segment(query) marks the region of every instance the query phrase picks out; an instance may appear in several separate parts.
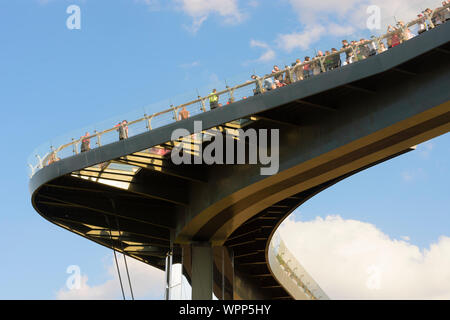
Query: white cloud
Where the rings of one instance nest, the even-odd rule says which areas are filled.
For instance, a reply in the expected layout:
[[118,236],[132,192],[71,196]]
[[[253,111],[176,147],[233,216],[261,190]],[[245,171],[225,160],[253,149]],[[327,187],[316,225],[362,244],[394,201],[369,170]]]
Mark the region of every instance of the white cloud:
[[43,5],[45,5],[54,0],[37,0],[38,4]]
[[428,141],[419,145],[418,144],[417,150],[418,154],[422,157],[426,159],[428,159],[430,156],[433,149],[434,145],[431,141]]
[[[92,300],[103,299],[107,300],[116,299],[122,299],[120,284],[115,263],[112,257],[107,266],[107,274],[110,279],[101,284],[92,286],[88,284],[88,275],[82,275],[80,288],[70,290],[65,286],[56,293],[56,298],[62,300]],[[127,258],[127,262],[134,296],[137,299],[145,297],[149,297],[153,299],[162,299],[164,292],[164,272],[157,269],[132,258]],[[118,254],[118,261],[125,293],[127,298],[130,299],[130,292],[122,255]]]
[[418,247],[408,242],[409,238],[405,237],[401,240],[392,239],[381,231],[371,224],[354,220],[345,220],[338,216],[329,216],[325,219],[319,218],[306,222],[296,222],[290,219],[286,220],[280,228],[280,234],[293,254],[318,283],[331,299],[450,299],[450,237],[443,236],[427,249],[422,250]]
[[187,69],[199,66],[200,65],[199,61],[193,61],[193,62],[181,64],[180,67],[184,69]]
[[224,23],[229,24],[235,24],[239,23],[244,19],[244,15],[241,11],[238,6],[237,0],[175,0],[175,2],[178,6],[178,8],[193,19],[192,25],[186,28],[193,33],[196,33],[211,14],[218,14],[222,18]]
[[424,170],[421,168],[416,168],[412,169],[405,169],[401,174],[403,181],[408,183],[422,179],[426,178],[426,174]]
[[159,11],[162,7],[160,0],[134,0],[134,2],[138,3],[142,3],[147,5],[150,11]]
[[313,44],[320,41],[320,38],[325,35],[329,35],[343,37],[347,36],[349,37],[354,36],[356,32],[366,30],[368,17],[367,8],[371,5],[377,5],[381,10],[381,30],[375,33],[385,32],[387,25],[394,24],[396,20],[410,21],[415,18],[417,13],[428,7],[434,8],[440,5],[440,1],[432,0],[329,0],[316,1],[295,0],[288,0],[304,30],[279,35],[277,41],[280,47],[289,52],[296,48],[307,49]]
[[327,33],[336,36],[342,36],[349,35],[354,33],[356,28],[353,26],[346,25],[348,26],[341,25],[334,23],[330,23],[328,26],[328,28]]
[[320,38],[326,31],[324,27],[320,25],[314,25],[316,26],[304,28],[304,31],[296,33],[284,34],[278,35],[277,42],[279,46],[289,52],[293,50],[298,48],[304,50],[308,49],[313,43],[317,42]]
[[254,8],[259,7],[260,4],[259,1],[255,0],[248,0],[248,6]]
[[270,61],[274,59],[276,55],[274,50],[270,48],[270,46],[266,43],[261,41],[253,40],[253,38],[250,42],[250,46],[253,47],[257,47],[265,49],[264,53],[257,59],[256,58],[256,62],[266,62]]
[[302,32],[296,32],[288,34],[282,34],[278,35],[277,40],[278,46],[287,51],[290,52],[295,49],[299,49],[304,50],[311,49],[312,45],[320,41],[321,37],[325,34],[335,36],[346,36],[354,33],[356,29],[352,26],[347,26],[341,25],[334,23],[330,23],[326,26],[320,25],[313,25],[306,27]]
[[[440,5],[442,1],[432,0],[338,0],[323,0],[318,2],[314,2],[302,0],[288,0],[302,24],[311,25],[320,24],[326,26],[330,22],[346,22],[350,25],[365,28],[365,22],[368,17],[366,10],[368,6],[375,5],[381,8],[382,21],[392,21],[394,15],[399,19],[408,20],[414,18],[416,14],[427,7],[436,7]],[[356,21],[360,23],[355,25]]]

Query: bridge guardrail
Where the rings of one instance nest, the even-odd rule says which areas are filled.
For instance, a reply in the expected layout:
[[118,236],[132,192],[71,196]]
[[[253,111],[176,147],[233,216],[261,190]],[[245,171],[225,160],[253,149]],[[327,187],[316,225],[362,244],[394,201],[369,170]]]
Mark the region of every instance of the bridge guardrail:
[[325,300],[329,300],[329,298],[317,283],[308,273],[287,247],[277,231],[270,242],[268,255],[271,269],[276,278],[291,295],[296,299]]

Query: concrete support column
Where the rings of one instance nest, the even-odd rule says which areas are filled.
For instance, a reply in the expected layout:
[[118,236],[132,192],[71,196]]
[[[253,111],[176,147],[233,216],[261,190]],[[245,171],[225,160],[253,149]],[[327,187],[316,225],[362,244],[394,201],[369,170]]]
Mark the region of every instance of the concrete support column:
[[213,292],[213,251],[210,243],[200,243],[191,245],[192,253],[192,277],[191,281],[192,287],[192,300],[212,300]]

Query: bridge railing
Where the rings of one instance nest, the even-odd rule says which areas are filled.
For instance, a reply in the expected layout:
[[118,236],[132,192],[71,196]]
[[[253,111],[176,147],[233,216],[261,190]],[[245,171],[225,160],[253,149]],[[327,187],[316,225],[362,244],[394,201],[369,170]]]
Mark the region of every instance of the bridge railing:
[[296,299],[325,300],[330,299],[317,283],[305,269],[288,248],[282,239],[278,232],[276,232],[273,237],[269,246],[269,250],[268,254],[270,267],[275,277],[292,296]]
[[[67,134],[37,148],[28,159],[28,168],[30,178],[40,169],[61,159],[80,153],[82,141],[87,138],[82,136],[89,131],[90,150],[119,140],[118,123],[114,126],[114,122],[118,119],[136,119],[127,123],[129,137],[167,125],[180,120],[180,112],[184,107],[190,116],[210,111],[209,99],[210,95],[202,96],[198,94],[191,93],[171,100],[181,102],[174,105],[170,99],[158,103],[152,106],[167,109],[151,114],[147,114],[141,110],[132,112],[103,122],[94,127],[90,127],[79,130],[75,133]],[[228,104],[244,99],[257,94],[262,94],[272,90],[276,90],[276,80],[282,80],[287,86],[291,83],[303,80],[345,65],[341,58],[342,54],[353,56],[351,63],[368,58],[369,56],[382,53],[381,44],[388,48],[388,42],[396,36],[400,37],[400,42],[408,41],[407,30],[422,23],[426,23],[429,29],[436,27],[433,21],[438,16],[449,17],[450,3],[442,7],[435,9],[431,14],[425,13],[423,18],[418,18],[378,37],[354,44],[326,56],[315,57],[308,61],[259,77],[255,75],[252,79],[241,83],[231,84],[225,83],[225,88],[215,93],[224,107]]]

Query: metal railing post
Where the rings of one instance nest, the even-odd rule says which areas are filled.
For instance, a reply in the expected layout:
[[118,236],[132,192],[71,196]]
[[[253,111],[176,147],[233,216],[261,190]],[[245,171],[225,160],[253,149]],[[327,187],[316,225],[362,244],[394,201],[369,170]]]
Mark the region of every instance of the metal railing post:
[[178,120],[178,116],[176,108],[172,105],[169,107],[173,110],[174,116],[174,120],[176,121]]
[[355,46],[351,46],[352,51],[353,55],[353,60],[352,62],[358,61],[357,54],[357,52]]
[[376,40],[376,53],[377,55],[380,48],[381,48],[381,44],[382,42],[381,37],[377,37]]
[[97,142],[96,143],[99,148],[101,145],[100,135],[95,129],[94,132],[95,133],[97,138]]
[[37,157],[39,166],[41,168],[43,168],[43,165],[41,157],[38,155],[34,155]]
[[199,100],[200,98],[201,103],[201,107],[204,113],[205,111],[206,113],[206,108],[204,100],[201,96],[198,96]]
[[48,160],[47,161],[47,165],[48,163],[48,162],[54,159],[56,159],[57,154],[56,151],[53,146],[49,147],[51,148],[51,152]]
[[289,83],[292,83],[290,84],[294,83],[294,71],[293,69],[295,68],[289,68],[288,67],[287,72],[286,74],[289,79]]
[[234,100],[234,92],[235,88],[231,88],[229,91],[230,99]]
[[31,174],[29,176],[30,178],[34,175],[35,169],[32,165],[28,163],[28,167],[29,166],[31,170]]
[[148,131],[152,130],[151,123],[151,119],[153,116],[152,117],[148,117],[147,114],[144,114],[144,118],[146,119],[146,126],[147,130],[150,130]]
[[321,70],[324,74],[326,71],[324,66],[324,62],[323,64],[325,57],[319,57],[319,61]]
[[73,145],[72,143],[73,150],[73,154],[78,154],[78,152],[77,143],[75,143],[75,139],[73,138],[72,137],[72,141]]
[[260,92],[258,93],[262,94],[264,91],[263,84],[262,86],[262,81],[260,77],[256,76],[256,81],[257,81]]

